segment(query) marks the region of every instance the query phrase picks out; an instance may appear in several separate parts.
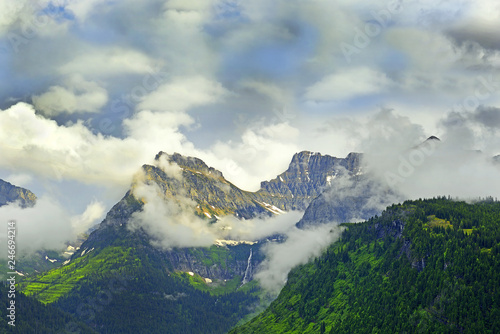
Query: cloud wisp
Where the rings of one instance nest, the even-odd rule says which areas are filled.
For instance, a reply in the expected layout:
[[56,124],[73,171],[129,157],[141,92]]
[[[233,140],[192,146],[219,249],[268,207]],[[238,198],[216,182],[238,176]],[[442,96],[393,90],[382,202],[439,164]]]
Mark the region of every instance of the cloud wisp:
[[260,283],[263,288],[272,293],[278,293],[285,284],[288,274],[295,266],[306,263],[312,259],[319,256],[327,247],[340,238],[343,228],[335,222],[304,229],[299,229],[294,226],[285,231],[286,239],[283,243],[267,243],[264,247],[265,260],[259,267],[255,277]]
[[105,211],[104,207],[101,202],[94,201],[88,204],[84,212],[78,215],[72,215],[54,199],[47,196],[43,196],[38,198],[35,206],[27,208],[22,208],[17,203],[13,203],[0,207],[0,217],[6,222],[9,220],[15,220],[17,229],[16,238],[16,249],[19,255],[23,256],[32,254],[40,250],[50,250],[61,251],[65,249],[67,243],[76,241],[77,237],[82,233],[87,232],[89,228],[100,222],[104,215]]
[[150,236],[152,245],[164,250],[180,247],[208,247],[219,241],[229,240],[240,242],[252,242],[264,240],[268,237],[280,235],[286,239],[283,243],[269,242],[264,243],[263,249],[266,259],[257,270],[255,277],[266,290],[275,294],[285,283],[287,274],[293,267],[305,263],[318,255],[340,236],[342,229],[336,222],[306,229],[299,229],[295,227],[303,212],[291,212],[271,217],[257,217],[249,220],[239,219],[233,216],[225,216],[213,223],[195,214],[197,202],[179,194],[173,198],[166,199],[157,185],[140,182],[134,187],[133,194],[144,202],[142,210],[134,213],[127,226],[129,230],[134,231],[141,228]]
[[[248,241],[253,242],[263,239],[269,236],[283,233],[296,223],[302,214],[301,212],[291,212],[271,217],[267,216],[257,217],[247,220],[228,215],[218,218],[216,222],[211,222],[204,217],[198,216],[196,210],[198,203],[183,193],[183,189],[179,189],[175,197],[166,197],[159,186],[155,183],[148,182],[139,176],[133,188],[133,196],[143,202],[142,210],[133,213],[127,227],[132,231],[142,228],[150,235],[153,245],[163,249],[169,249],[177,247],[207,247],[213,245],[218,240]],[[178,166],[160,160],[157,164],[171,177],[182,179]]]

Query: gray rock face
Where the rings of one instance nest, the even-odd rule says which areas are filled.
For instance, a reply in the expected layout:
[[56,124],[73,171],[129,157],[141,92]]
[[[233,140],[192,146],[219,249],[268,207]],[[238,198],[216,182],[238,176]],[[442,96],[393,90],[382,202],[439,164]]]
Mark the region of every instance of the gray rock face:
[[323,155],[307,151],[303,151],[294,155],[288,169],[273,180],[262,182],[259,194],[270,194],[272,197],[272,204],[286,210],[305,210],[311,201],[321,193],[325,188],[330,186],[333,180],[338,177],[345,175],[354,175],[359,174],[362,170],[361,164],[362,154],[356,153],[351,153],[345,158],[338,158],[327,155]]
[[[244,277],[248,267],[249,267],[248,258],[235,256],[235,258],[227,259],[222,266],[222,263],[215,263],[208,265],[202,262],[210,258],[210,251],[206,249],[197,249],[199,254],[194,255],[191,249],[184,248],[167,251],[164,254],[165,259],[171,264],[176,271],[189,272],[193,272],[198,274],[203,277],[212,279],[225,280],[230,280],[237,276]],[[237,246],[235,247],[230,247],[235,250],[231,253],[237,255],[242,252],[242,248],[246,249],[249,246]],[[251,271],[248,278],[252,279],[252,273]],[[246,257],[248,257],[251,252],[245,253]]]
[[225,179],[221,172],[211,167],[208,167],[201,159],[190,157],[185,157],[179,154],[169,155],[161,152],[157,157],[157,161],[163,154],[167,159],[167,161],[174,163],[182,169],[182,178],[173,178],[160,168],[152,166],[144,165],[143,169],[146,174],[148,179],[158,184],[167,198],[173,198],[180,195],[191,199],[198,203],[197,213],[201,216],[208,213],[211,217],[232,214],[238,217],[248,219],[261,214],[271,214],[262,203],[266,200],[254,194],[240,189]]
[[199,171],[203,173],[211,174],[215,177],[223,177],[223,174],[219,171],[213,168],[206,165],[205,162],[198,158],[194,157],[187,157],[177,153],[170,155],[164,152],[160,152],[156,155],[155,160],[159,160],[164,155],[168,161],[175,163],[179,166]]
[[36,196],[30,191],[26,189],[12,185],[11,183],[4,181],[0,179],[0,206],[2,206],[13,202],[18,201],[23,208],[27,207],[31,207],[35,205],[36,201]]
[[392,191],[386,186],[374,180],[368,175],[354,176],[355,177],[344,176],[336,179],[332,182],[331,186],[315,199],[311,203],[306,210],[302,218],[296,226],[302,228],[309,226],[333,222],[342,223],[366,220],[373,216],[381,213],[390,204],[400,201],[402,198],[397,194]]
[[[390,236],[394,238],[401,238],[406,224],[405,220],[400,219],[396,219],[389,224],[385,225],[377,223],[373,225],[368,227],[368,230],[375,234],[377,238],[381,239]],[[409,248],[410,242],[405,241],[401,251],[406,253],[409,251],[410,247]]]

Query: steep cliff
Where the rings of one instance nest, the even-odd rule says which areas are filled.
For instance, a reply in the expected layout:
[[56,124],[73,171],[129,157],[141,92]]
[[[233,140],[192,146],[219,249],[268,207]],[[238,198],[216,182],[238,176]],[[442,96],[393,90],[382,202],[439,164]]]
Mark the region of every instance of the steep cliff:
[[361,167],[362,154],[356,153],[349,153],[346,158],[338,158],[323,154],[304,151],[294,155],[288,169],[273,180],[261,182],[261,189],[256,193],[262,195],[270,195],[272,204],[286,210],[305,210],[309,203],[322,192],[325,188],[329,187],[336,178],[345,175],[352,176],[362,174],[362,165]]
[[404,198],[398,194],[387,186],[368,175],[362,175],[358,176],[344,176],[333,181],[331,186],[313,200],[305,211],[303,217],[296,226],[302,228],[308,226],[333,222],[342,223],[360,221],[366,220],[373,216],[381,213],[386,206],[400,201]]

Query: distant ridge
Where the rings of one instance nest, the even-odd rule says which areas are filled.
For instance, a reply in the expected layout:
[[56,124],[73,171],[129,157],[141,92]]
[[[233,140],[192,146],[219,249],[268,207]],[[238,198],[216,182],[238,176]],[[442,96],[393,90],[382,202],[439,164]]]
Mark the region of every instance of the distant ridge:
[[413,150],[421,148],[424,145],[433,144],[439,142],[441,142],[441,140],[437,137],[433,135],[432,135],[429,137],[424,141],[410,148],[409,150]]

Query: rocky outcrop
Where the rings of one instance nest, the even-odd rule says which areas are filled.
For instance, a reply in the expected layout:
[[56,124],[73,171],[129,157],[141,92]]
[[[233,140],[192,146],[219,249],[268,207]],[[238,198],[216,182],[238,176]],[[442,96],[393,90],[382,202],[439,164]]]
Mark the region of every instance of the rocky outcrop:
[[345,158],[338,158],[327,155],[323,155],[307,151],[303,151],[294,155],[288,169],[273,180],[261,182],[261,189],[257,194],[266,195],[270,195],[272,204],[285,210],[305,210],[309,204],[315,198],[326,188],[330,186],[335,179],[344,175],[352,176],[361,174],[362,170],[361,162],[362,154],[356,153],[351,153]]
[[210,174],[217,178],[223,178],[223,173],[217,170],[212,167],[207,166],[205,162],[198,158],[194,157],[187,157],[182,155],[178,153],[175,153],[171,155],[161,151],[155,157],[155,161],[159,161],[161,157],[165,157],[170,163],[174,163],[180,167],[198,171],[206,174]]
[[[390,236],[397,239],[402,237],[406,222],[400,219],[395,219],[389,224],[382,224],[376,223],[373,225],[368,227],[368,230],[371,230],[375,234],[377,238],[381,239]],[[408,252],[409,250],[409,243],[408,245]]]
[[4,181],[0,179],[0,206],[6,205],[6,204],[18,201],[21,207],[25,208],[34,206],[36,202],[36,196],[30,191],[26,189],[12,185],[11,183]]
[[225,179],[221,172],[211,167],[208,167],[202,160],[191,157],[185,157],[177,153],[172,155],[160,152],[155,159],[159,160],[163,155],[168,162],[172,164],[172,169],[178,168],[178,171],[167,171],[160,167],[148,165],[143,165],[143,170],[146,176],[147,181],[156,183],[162,190],[166,198],[185,197],[195,201],[198,205],[196,210],[200,217],[204,215],[209,218],[231,214],[241,218],[249,219],[262,214],[270,215],[272,213],[263,202],[263,198],[252,193],[240,189]]
[[381,213],[390,204],[400,201],[401,197],[384,185],[365,175],[351,177],[347,176],[343,176],[336,179],[329,188],[312,201],[304,213],[302,218],[296,226],[300,228],[304,228],[308,226],[334,222],[341,223],[363,221]]
[[[198,274],[202,277],[219,280],[230,280],[238,276],[244,279],[246,274],[246,280],[252,280],[252,271],[246,270],[255,263],[247,260],[253,249],[248,250],[248,245],[230,246],[228,251],[232,256],[209,264],[212,249],[192,249],[188,248],[171,250],[164,253],[164,257],[172,266],[173,270],[184,272],[193,272]],[[239,256],[234,256],[234,254],[239,254]]]

